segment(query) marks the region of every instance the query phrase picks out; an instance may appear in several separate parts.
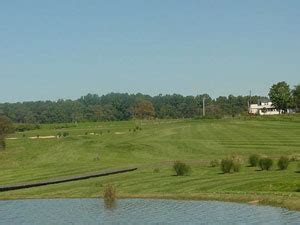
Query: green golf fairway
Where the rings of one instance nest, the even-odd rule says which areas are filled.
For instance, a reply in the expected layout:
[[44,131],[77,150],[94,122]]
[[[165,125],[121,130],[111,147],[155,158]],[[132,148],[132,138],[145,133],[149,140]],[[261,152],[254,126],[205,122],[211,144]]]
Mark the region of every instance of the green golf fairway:
[[[281,171],[277,169],[277,161],[280,156],[300,156],[300,121],[299,117],[279,119],[233,119],[211,120],[167,120],[85,123],[73,124],[66,128],[57,129],[57,125],[42,125],[41,129],[22,133],[13,134],[8,137],[6,150],[0,152],[0,185],[6,185],[33,182],[112,169],[132,167],[138,167],[137,171],[130,173],[34,188],[0,193],[0,199],[49,198],[60,198],[97,197],[102,196],[103,187],[110,182],[116,186],[119,197],[172,198],[189,199],[212,199],[230,201],[253,202],[275,205],[300,210],[300,173],[297,173],[299,162],[291,162],[287,170]],[[244,162],[239,173],[222,174],[219,167],[210,167],[210,160],[222,159],[234,155],[239,155]],[[270,171],[262,171],[258,168],[248,167],[248,156],[254,153],[269,156],[274,160],[274,164]],[[175,159],[185,162],[191,166],[192,171],[189,175],[180,177],[175,175],[172,166]],[[68,132],[70,136],[58,138],[52,138],[59,132]],[[29,138],[39,135],[39,138]]]

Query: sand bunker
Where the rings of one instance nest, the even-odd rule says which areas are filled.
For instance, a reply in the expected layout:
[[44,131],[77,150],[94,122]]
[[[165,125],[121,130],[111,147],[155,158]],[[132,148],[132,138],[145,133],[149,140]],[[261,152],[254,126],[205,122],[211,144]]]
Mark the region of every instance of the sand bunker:
[[34,136],[36,137],[29,137],[29,139],[53,139],[58,137],[56,136],[38,136],[40,137]]

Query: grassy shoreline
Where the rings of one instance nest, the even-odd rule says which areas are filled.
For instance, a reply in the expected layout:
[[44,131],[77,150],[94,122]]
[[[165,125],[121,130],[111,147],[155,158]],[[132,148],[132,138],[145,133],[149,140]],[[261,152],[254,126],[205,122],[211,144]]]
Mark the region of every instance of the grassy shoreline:
[[[116,175],[105,177],[59,184],[5,192],[0,193],[0,200],[36,199],[87,198],[102,198],[103,188],[108,184],[114,184],[117,188],[118,198],[139,198],[162,199],[191,200],[209,200],[229,202],[245,203],[257,205],[266,205],[285,208],[292,210],[300,211],[300,192],[266,191],[250,191],[246,189],[239,191],[228,190],[220,191],[221,186],[226,186],[231,183],[235,184],[235,180],[243,182],[242,177],[250,173],[252,168],[245,168],[241,173],[233,174],[219,174],[217,179],[221,179],[221,181],[230,180],[214,190],[208,187],[207,191],[197,191],[195,188],[204,189],[198,186],[205,185],[207,179],[213,179],[218,169],[200,166],[198,169],[195,165],[191,175],[182,177],[174,176],[174,173],[167,164],[159,173],[153,173],[152,168],[141,169],[132,173]],[[268,180],[271,176],[272,180],[270,184],[274,185],[291,171],[295,177],[300,176],[294,172],[293,164],[290,169],[282,173],[282,171],[270,171],[266,172],[252,171],[251,176],[255,176],[259,183],[260,181],[259,175],[263,179]],[[200,176],[202,173],[206,174],[210,172],[207,177]]]

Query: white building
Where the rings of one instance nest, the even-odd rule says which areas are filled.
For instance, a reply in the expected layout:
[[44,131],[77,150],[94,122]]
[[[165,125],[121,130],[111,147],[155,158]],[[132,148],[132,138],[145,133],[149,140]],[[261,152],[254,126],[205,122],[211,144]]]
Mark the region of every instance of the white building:
[[249,113],[251,114],[268,115],[276,115],[280,114],[280,110],[279,112],[273,105],[272,102],[268,102],[264,103],[262,102],[258,104],[251,104],[249,108]]

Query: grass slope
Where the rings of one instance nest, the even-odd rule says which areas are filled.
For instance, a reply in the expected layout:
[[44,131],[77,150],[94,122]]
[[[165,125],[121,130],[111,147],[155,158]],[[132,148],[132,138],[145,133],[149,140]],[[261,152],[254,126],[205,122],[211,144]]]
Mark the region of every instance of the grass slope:
[[[204,199],[211,199],[246,202],[259,200],[263,204],[277,205],[300,210],[300,173],[296,173],[297,169],[297,162],[291,163],[289,169],[285,171],[280,171],[274,166],[271,171],[259,171],[255,168],[247,167],[247,159],[250,154],[255,153],[267,155],[276,160],[282,155],[300,155],[300,122],[299,117],[294,119],[287,118],[263,119],[187,120],[137,121],[97,123],[84,123],[66,128],[57,129],[57,125],[44,125],[41,130],[25,132],[25,138],[22,133],[10,135],[19,139],[7,141],[7,150],[0,152],[0,185],[4,185],[35,181],[104,170],[137,166],[139,170],[132,173],[69,183],[9,192],[0,193],[0,199],[43,198],[98,197],[102,195],[103,187],[108,183],[112,183],[117,186],[119,197],[148,197],[171,198]],[[220,174],[220,169],[208,167],[210,160],[224,158],[233,154],[239,154],[245,161],[240,173],[226,174]],[[181,177],[176,177],[171,169],[172,163],[175,159],[185,161],[192,166],[192,172],[189,176]],[[59,131],[68,132],[70,136],[58,139],[28,139],[27,137],[39,135],[44,136],[56,135]],[[132,132],[137,125],[143,129]],[[153,173],[154,168],[159,168],[159,172]]]

